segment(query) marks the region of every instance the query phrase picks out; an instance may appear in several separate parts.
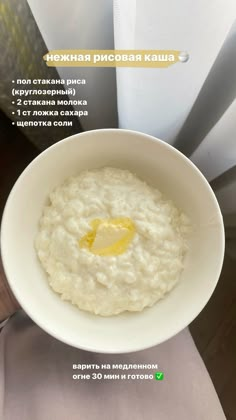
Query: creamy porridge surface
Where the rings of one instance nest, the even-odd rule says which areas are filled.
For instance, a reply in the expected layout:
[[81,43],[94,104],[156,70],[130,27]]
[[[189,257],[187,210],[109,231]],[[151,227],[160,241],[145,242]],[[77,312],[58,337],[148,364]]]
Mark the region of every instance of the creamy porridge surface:
[[109,316],[125,311],[140,311],[156,302],[174,287],[178,281],[183,267],[186,248],[186,237],[190,224],[188,219],[175,205],[156,189],[149,186],[129,171],[113,168],[105,168],[97,170],[86,171],[75,177],[70,177],[50,194],[49,203],[44,207],[35,244],[36,250],[40,261],[47,274],[49,283],[53,290],[61,295],[61,299],[69,301],[81,309],[100,315]]

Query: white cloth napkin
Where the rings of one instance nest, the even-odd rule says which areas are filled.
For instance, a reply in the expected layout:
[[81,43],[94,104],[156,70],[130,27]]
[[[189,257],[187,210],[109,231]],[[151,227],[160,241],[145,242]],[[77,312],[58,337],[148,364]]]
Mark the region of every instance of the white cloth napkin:
[[[226,420],[210,378],[188,330],[183,331],[172,339],[160,345],[141,352],[119,355],[110,355],[91,353],[79,350],[66,345],[51,337],[38,327],[21,311],[11,318],[0,334],[0,419],[5,420],[50,420],[54,419],[61,420],[158,420]],[[164,372],[164,380],[160,381],[152,380],[72,380],[72,374],[80,372],[72,369],[72,364],[114,364],[158,364],[160,371]],[[121,372],[128,374],[127,370]],[[107,374],[111,373],[106,369]]]
[[213,0],[192,2],[188,0],[114,0],[114,15],[115,49],[174,49],[188,52],[191,58],[185,63],[177,63],[167,69],[127,68],[117,68],[117,87],[119,124],[120,128],[139,130],[158,137],[172,143],[186,118],[203,84],[236,16],[236,0]]

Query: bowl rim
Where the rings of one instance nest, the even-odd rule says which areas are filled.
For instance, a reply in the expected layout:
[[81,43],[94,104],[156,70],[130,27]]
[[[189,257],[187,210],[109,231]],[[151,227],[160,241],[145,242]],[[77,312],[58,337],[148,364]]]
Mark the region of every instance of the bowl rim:
[[[217,285],[223,265],[225,249],[225,235],[223,218],[219,204],[215,195],[209,183],[205,177],[195,164],[186,156],[172,145],[158,138],[140,131],[116,128],[101,128],[103,129],[90,130],[72,135],[56,142],[38,154],[26,167],[19,176],[12,187],[5,204],[2,216],[0,231],[0,252],[3,268],[9,285],[12,292],[21,306],[21,307],[36,324],[50,335],[66,344],[82,350],[106,354],[122,354],[136,352],[151,348],[164,342],[170,339],[187,327],[200,313],[209,301]],[[8,272],[6,252],[4,244],[5,228],[7,221],[8,208],[10,207],[12,198],[18,186],[33,168],[36,162],[43,159],[45,155],[63,144],[84,136],[104,132],[118,132],[125,134],[132,134],[143,138],[151,142],[159,143],[180,158],[196,172],[206,186],[214,204],[220,228],[219,232],[220,236],[220,240],[218,246],[219,259],[217,264],[215,280],[208,289],[208,293],[203,304],[199,305],[197,310],[193,312],[191,317],[182,325],[181,330],[179,327],[173,328],[171,333],[164,334],[162,338],[158,340],[153,339],[151,343],[133,347],[128,345],[128,349],[124,346],[118,350],[114,349],[99,348],[91,346],[78,345],[75,340],[66,338],[54,331],[53,322],[51,326],[43,322],[27,308],[27,300],[25,306],[25,300],[21,298],[15,290],[14,282]]]

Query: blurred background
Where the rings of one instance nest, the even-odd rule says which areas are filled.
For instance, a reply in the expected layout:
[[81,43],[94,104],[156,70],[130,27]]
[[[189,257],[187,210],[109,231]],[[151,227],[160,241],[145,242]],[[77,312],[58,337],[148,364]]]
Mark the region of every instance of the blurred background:
[[[101,0],[97,2],[90,0],[62,0],[0,0],[0,29],[1,33],[0,82],[0,208],[1,215],[12,185],[28,163],[44,149],[59,140],[82,130],[110,127],[117,127],[139,130],[163,139],[178,148],[195,163],[207,178],[217,197],[223,213],[226,235],[226,253],[222,274],[215,293],[206,307],[189,328],[213,381],[228,420],[236,419],[235,397],[236,388],[236,152],[236,0],[209,0],[207,4],[200,0],[196,3],[182,0],[175,4],[172,0],[127,0]],[[86,78],[87,83],[82,97],[88,101],[88,117],[79,119],[74,116],[72,127],[18,127],[17,105],[11,96],[12,80],[23,79],[69,79]],[[48,68],[41,58],[49,49],[176,49],[188,52],[190,59],[185,63],[178,63],[168,69],[90,68]],[[82,99],[78,88],[76,99]]]

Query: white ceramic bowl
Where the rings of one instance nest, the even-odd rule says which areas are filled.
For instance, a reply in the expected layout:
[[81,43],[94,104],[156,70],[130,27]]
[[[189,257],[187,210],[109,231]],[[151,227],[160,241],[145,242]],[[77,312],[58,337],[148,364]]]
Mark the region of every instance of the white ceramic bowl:
[[[11,288],[20,304],[29,316],[42,328],[56,338],[70,345],[90,351],[108,353],[122,353],[140,350],[160,343],[170,338],[184,328],[196,317],[206,304],[214,290],[220,274],[224,253],[224,231],[221,213],[216,199],[207,181],[194,164],[174,148],[162,141],[150,136],[129,130],[108,129],[91,131],[75,135],[57,143],[40,154],[25,170],[15,184],[9,196],[3,215],[1,231],[1,247],[3,264]],[[77,174],[82,170],[110,166],[129,169],[152,185],[158,188],[176,203],[190,218],[194,227],[189,244],[190,248],[185,263],[180,283],[161,301],[140,313],[124,313],[115,317],[104,318],[81,311],[69,303],[62,301],[58,295],[50,289],[34,248],[34,239],[37,231],[39,219],[46,199],[51,190],[69,176]]]

